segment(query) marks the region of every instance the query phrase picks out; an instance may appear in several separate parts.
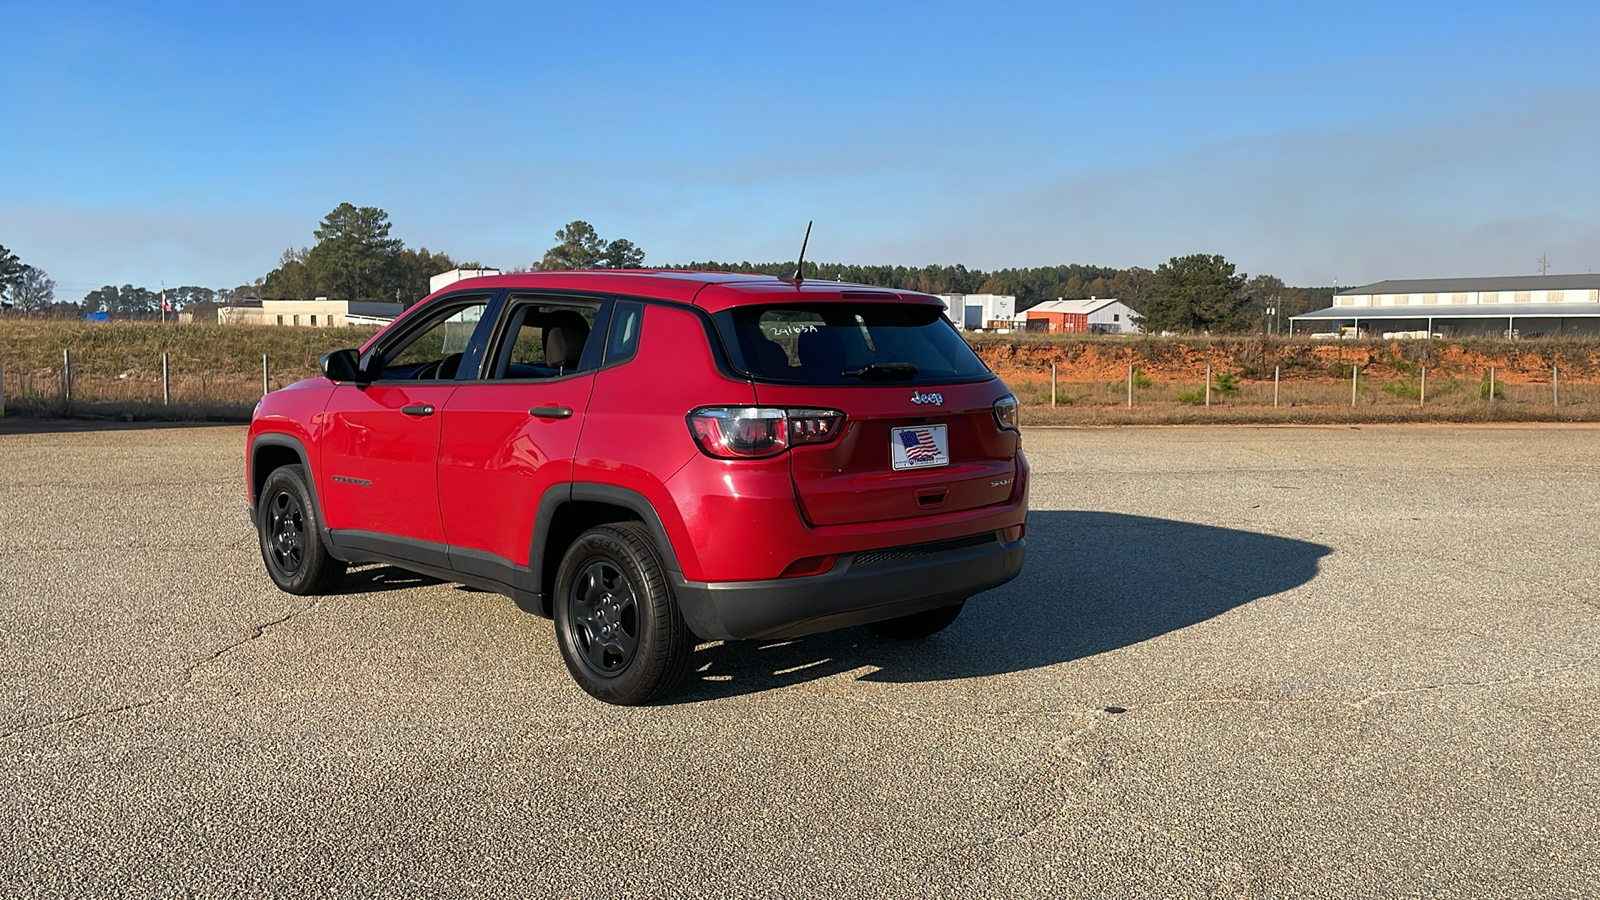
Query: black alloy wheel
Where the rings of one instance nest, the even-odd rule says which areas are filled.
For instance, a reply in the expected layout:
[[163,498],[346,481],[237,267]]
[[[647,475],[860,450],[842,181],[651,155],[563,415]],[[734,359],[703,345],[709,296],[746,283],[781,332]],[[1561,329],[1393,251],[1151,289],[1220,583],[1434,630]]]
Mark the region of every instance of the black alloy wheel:
[[305,516],[299,501],[290,490],[281,490],[269,497],[265,513],[267,520],[269,563],[286,577],[291,578],[299,571],[304,562],[306,538]]
[[347,569],[348,564],[331,556],[321,538],[317,509],[301,465],[278,467],[270,473],[262,487],[256,512],[256,522],[262,556],[269,575],[274,583],[285,592],[303,595],[328,593],[338,585]]
[[599,700],[616,705],[638,705],[650,702],[673,690],[687,673],[694,642],[678,608],[665,567],[647,528],[637,521],[598,526],[582,534],[566,549],[557,573],[553,609],[557,642],[569,672],[580,687]]
[[593,672],[602,677],[612,677],[627,669],[637,654],[639,643],[640,615],[632,584],[619,566],[609,559],[600,559],[589,563],[576,577],[569,603],[568,627],[572,630],[569,636],[583,661]]

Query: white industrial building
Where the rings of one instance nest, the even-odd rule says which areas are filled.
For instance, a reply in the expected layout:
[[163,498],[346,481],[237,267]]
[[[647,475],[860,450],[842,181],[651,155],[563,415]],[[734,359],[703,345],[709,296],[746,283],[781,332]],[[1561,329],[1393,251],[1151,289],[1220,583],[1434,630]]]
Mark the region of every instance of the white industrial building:
[[493,276],[502,274],[500,270],[492,268],[457,268],[430,277],[429,293],[432,294],[449,285],[467,278]]
[[217,308],[217,323],[224,324],[324,327],[387,325],[404,310],[400,303],[347,301],[318,298],[314,300],[262,300],[245,304]]
[[1600,274],[1580,275],[1543,275],[1482,278],[1387,280],[1338,292],[1329,308],[1290,318],[1290,332],[1403,337],[1590,335],[1600,334]]
[[1016,327],[1015,295],[946,293],[935,295],[945,302],[946,316],[958,330],[1007,330]]
[[1041,303],[1027,309],[1024,314],[1030,316],[1035,313],[1046,314],[1082,315],[1087,317],[1088,332],[1096,334],[1135,334],[1143,332],[1135,320],[1138,313],[1122,301],[1114,298],[1091,298],[1084,299],[1061,299]]

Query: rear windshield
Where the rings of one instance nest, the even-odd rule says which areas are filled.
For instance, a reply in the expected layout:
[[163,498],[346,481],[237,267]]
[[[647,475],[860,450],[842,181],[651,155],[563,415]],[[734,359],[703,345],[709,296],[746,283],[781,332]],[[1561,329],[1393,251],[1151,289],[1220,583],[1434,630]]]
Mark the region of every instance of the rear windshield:
[[738,307],[718,313],[714,317],[735,366],[761,380],[814,385],[835,385],[969,381],[988,379],[991,373],[944,317],[940,308],[900,304],[830,304]]

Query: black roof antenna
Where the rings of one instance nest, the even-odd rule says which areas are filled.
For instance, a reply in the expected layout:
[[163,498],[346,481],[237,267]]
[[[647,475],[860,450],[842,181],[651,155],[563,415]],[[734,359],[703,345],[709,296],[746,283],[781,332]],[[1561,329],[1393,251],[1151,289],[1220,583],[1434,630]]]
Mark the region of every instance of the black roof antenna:
[[808,224],[794,274],[789,278],[784,280],[798,286],[803,280],[802,276],[804,256],[809,240],[809,235],[813,224],[813,220],[808,220]]

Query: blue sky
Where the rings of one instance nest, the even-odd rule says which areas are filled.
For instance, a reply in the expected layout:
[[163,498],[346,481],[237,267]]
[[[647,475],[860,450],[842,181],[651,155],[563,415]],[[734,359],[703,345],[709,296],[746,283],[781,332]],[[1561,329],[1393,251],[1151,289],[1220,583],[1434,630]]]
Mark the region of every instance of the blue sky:
[[232,286],[263,275],[340,201],[385,208],[404,242],[507,268],[533,263],[572,218],[643,246],[649,263],[792,259],[808,218],[816,221],[809,258],[853,263],[961,263],[980,268],[1076,263],[1153,267],[1174,255],[1221,252],[1247,273],[1273,273],[1296,285],[1351,285],[1385,278],[1531,274],[1547,252],[1553,273],[1600,269],[1600,3],[870,3],[309,3],[243,4],[11,2],[0,64],[0,242],[54,277],[65,300],[107,283]]

